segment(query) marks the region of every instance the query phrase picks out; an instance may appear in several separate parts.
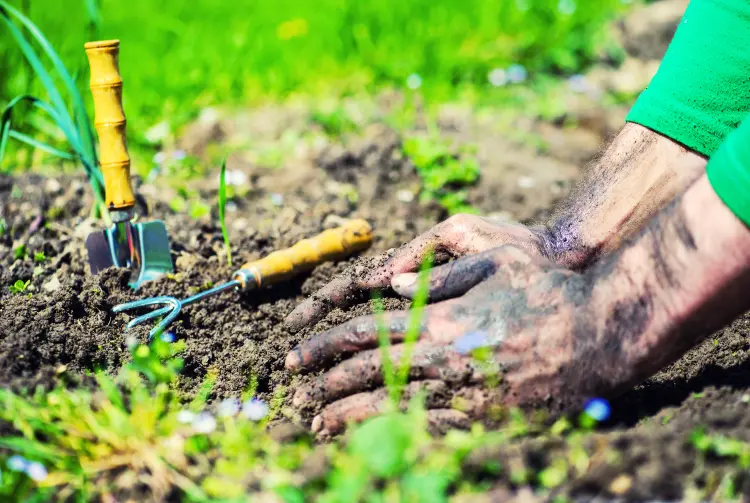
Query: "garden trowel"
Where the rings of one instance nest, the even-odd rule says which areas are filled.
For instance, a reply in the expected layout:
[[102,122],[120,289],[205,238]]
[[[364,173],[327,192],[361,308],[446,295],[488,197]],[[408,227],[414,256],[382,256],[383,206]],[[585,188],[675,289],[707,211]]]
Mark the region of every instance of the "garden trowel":
[[86,244],[91,270],[94,274],[109,267],[129,268],[132,272],[130,286],[136,289],[145,281],[154,279],[164,274],[173,272],[168,234],[164,223],[160,221],[134,223],[135,196],[130,182],[130,160],[127,149],[126,134],[126,120],[122,106],[122,81],[119,71],[119,40],[87,42],[85,48],[90,66],[90,86],[94,101],[95,117],[95,127],[98,135],[100,148],[100,164],[105,184],[105,202],[113,224],[109,229],[92,233],[87,237]]

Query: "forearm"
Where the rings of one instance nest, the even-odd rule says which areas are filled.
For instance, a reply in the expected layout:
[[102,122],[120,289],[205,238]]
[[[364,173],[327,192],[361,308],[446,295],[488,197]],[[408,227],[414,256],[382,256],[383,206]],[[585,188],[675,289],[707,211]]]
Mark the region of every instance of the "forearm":
[[651,220],[637,239],[586,272],[587,279],[596,285],[592,307],[596,312],[596,343],[603,380],[611,386],[627,386],[646,378],[677,358],[703,338],[724,325],[750,307],[750,298],[746,293],[750,286],[750,229],[721,201],[704,174],[686,192]]
[[546,253],[550,259],[561,265],[578,269],[591,262],[599,256],[618,248],[623,241],[639,231],[648,219],[679,194],[704,171],[706,160],[698,154],[657,133],[637,124],[626,124],[615,138],[588,167],[582,179],[571,194],[558,208],[553,217],[541,231]]

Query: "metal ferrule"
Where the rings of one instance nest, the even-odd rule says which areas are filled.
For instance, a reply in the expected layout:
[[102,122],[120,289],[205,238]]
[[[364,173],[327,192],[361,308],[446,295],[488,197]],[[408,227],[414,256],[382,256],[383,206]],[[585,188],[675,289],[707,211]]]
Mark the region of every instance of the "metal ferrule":
[[109,212],[110,217],[113,223],[118,223],[130,221],[134,218],[134,207],[124,209],[110,209]]
[[242,268],[237,270],[232,274],[232,278],[239,283],[244,291],[251,290],[256,288],[261,285],[257,277],[251,270]]

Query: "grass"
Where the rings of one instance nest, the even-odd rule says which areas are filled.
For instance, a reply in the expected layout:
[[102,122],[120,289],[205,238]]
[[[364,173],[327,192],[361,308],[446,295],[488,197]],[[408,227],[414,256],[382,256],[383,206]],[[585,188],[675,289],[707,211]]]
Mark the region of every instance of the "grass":
[[227,258],[227,262],[230,267],[232,266],[232,251],[225,219],[225,214],[227,198],[226,173],[226,157],[222,163],[219,181],[220,181],[218,195],[218,211],[222,234],[226,250]]
[[[621,0],[509,0],[375,1],[365,3],[339,0],[324,0],[312,3],[301,0],[291,0],[281,5],[268,0],[222,3],[200,0],[187,4],[171,1],[158,4],[145,0],[122,2],[102,0],[98,9],[92,9],[94,0],[61,3],[54,0],[30,2],[15,2],[46,33],[80,88],[86,85],[86,68],[82,44],[92,38],[121,38],[121,69],[125,83],[125,106],[132,145],[149,145],[146,133],[150,127],[166,119],[170,135],[203,107],[258,103],[267,99],[285,99],[291,95],[341,94],[371,92],[384,87],[406,88],[419,82],[419,90],[439,101],[471,88],[483,93],[504,92],[509,86],[493,87],[487,78],[494,69],[506,71],[513,65],[521,65],[531,76],[578,72],[612,44],[605,31],[605,23],[626,8]],[[0,83],[0,103],[16,94],[44,92],[15,46],[0,41],[0,58],[3,68],[13,68],[14,72]],[[323,120],[335,130],[345,126],[335,116]]]

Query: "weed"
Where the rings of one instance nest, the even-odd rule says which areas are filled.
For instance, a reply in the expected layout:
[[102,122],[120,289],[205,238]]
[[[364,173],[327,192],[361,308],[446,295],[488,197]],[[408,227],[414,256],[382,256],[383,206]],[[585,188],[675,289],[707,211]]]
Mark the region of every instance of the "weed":
[[14,259],[17,260],[24,260],[27,256],[27,247],[24,245],[19,245],[18,247],[14,248],[13,253]]
[[0,237],[1,237],[6,233],[7,229],[7,223],[5,219],[1,217],[0,218]]
[[406,139],[403,146],[404,154],[408,156],[414,164],[423,184],[421,196],[422,200],[436,199],[450,214],[475,212],[466,201],[466,193],[458,189],[474,183],[479,179],[479,166],[475,156],[470,153],[466,147],[457,152],[445,141],[436,136],[415,136]]
[[19,294],[25,292],[28,287],[30,283],[30,280],[22,281],[24,280],[17,280],[14,284],[9,286],[9,290],[14,294]]
[[232,251],[225,219],[225,213],[227,197],[227,190],[225,176],[226,178],[226,157],[221,166],[219,191],[218,194],[218,210],[221,229],[227,255],[227,262],[230,267],[232,266]]
[[720,457],[728,457],[736,460],[740,468],[746,470],[750,468],[750,443],[722,435],[708,435],[703,428],[697,428],[690,434],[690,442],[699,452],[710,453]]
[[46,261],[47,257],[43,251],[38,251],[40,252],[35,252],[33,258],[34,262],[38,263],[42,263]]

